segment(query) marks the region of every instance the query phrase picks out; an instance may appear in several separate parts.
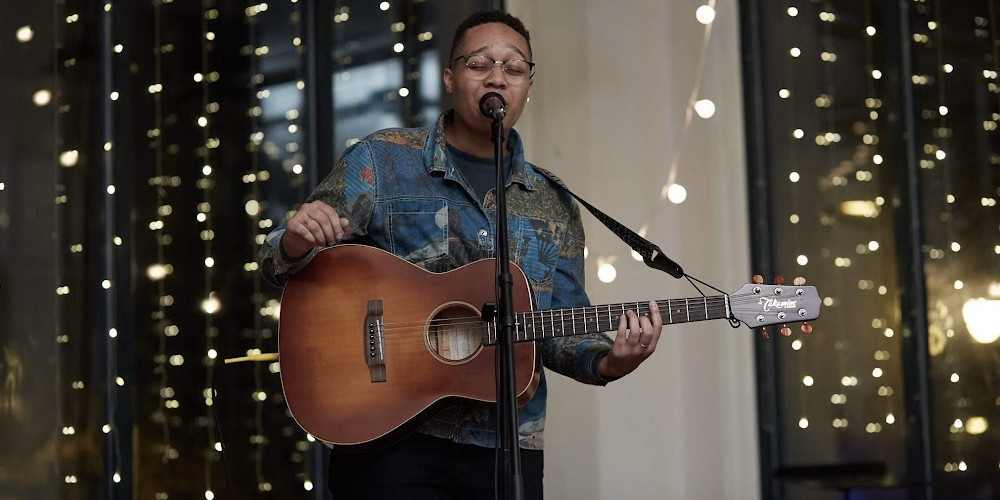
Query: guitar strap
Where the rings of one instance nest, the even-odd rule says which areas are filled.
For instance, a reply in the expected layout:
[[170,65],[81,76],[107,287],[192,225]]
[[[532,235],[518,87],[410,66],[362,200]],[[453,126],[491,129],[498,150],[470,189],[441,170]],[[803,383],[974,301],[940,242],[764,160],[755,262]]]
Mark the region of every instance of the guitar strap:
[[535,170],[564,189],[590,211],[593,215],[636,252],[642,256],[644,261],[648,266],[665,272],[678,279],[685,275],[683,268],[667,257],[658,246],[647,240],[577,195],[568,188],[563,181],[551,172],[536,166],[532,165]]

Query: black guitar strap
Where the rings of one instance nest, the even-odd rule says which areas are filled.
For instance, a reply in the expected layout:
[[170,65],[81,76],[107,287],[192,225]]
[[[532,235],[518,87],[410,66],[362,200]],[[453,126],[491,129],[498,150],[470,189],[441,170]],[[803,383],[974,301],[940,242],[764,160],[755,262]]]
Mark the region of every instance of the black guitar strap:
[[678,279],[685,275],[683,268],[667,257],[658,246],[652,243],[617,221],[589,203],[571,191],[562,180],[552,173],[539,167],[532,165],[535,170],[564,189],[576,199],[617,236],[643,257],[643,261],[650,267],[663,271]]

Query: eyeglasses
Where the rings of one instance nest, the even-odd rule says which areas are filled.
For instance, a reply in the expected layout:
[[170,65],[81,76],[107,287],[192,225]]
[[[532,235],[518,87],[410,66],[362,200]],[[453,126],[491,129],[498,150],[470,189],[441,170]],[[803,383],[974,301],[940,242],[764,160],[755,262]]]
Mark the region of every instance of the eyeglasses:
[[451,61],[452,65],[461,60],[465,60],[465,65],[469,70],[472,78],[478,80],[486,78],[492,71],[494,67],[499,64],[503,72],[507,77],[511,84],[521,84],[533,77],[533,70],[535,63],[518,59],[505,61],[498,61],[482,55],[475,54],[471,55],[465,55],[457,57]]

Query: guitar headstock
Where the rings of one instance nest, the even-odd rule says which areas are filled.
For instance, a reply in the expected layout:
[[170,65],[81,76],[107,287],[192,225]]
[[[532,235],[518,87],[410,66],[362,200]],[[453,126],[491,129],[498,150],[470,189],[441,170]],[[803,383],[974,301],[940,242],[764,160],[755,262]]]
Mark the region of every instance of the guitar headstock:
[[[787,337],[792,333],[787,323],[804,322],[799,328],[805,334],[812,333],[812,326],[805,322],[818,318],[822,302],[814,286],[805,286],[805,278],[796,277],[792,286],[785,286],[783,280],[779,275],[773,285],[763,284],[763,278],[759,275],[755,275],[752,283],[748,283],[730,296],[732,317],[752,328],[761,328],[773,325],[781,325],[780,334]],[[765,329],[764,338],[769,338]]]

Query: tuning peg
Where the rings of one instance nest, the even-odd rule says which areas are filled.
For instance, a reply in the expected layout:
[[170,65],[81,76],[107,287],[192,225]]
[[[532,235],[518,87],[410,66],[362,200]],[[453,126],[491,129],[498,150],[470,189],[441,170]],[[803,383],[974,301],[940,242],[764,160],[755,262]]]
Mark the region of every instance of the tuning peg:
[[761,333],[764,340],[769,340],[770,337],[766,329],[762,327],[761,329]]
[[784,284],[784,279],[782,275],[776,275],[774,279],[774,284],[779,286]]
[[762,276],[758,274],[755,274],[752,279],[753,284],[763,284],[764,280]]
[[787,337],[791,335],[791,329],[785,325],[782,325],[782,327],[780,330],[780,334],[785,337]]
[[813,326],[807,323],[803,323],[799,329],[803,332],[801,333],[807,334],[811,333],[813,330]]
[[806,282],[805,278],[800,276],[795,278],[794,277],[793,284],[797,286],[801,286],[805,284]]

